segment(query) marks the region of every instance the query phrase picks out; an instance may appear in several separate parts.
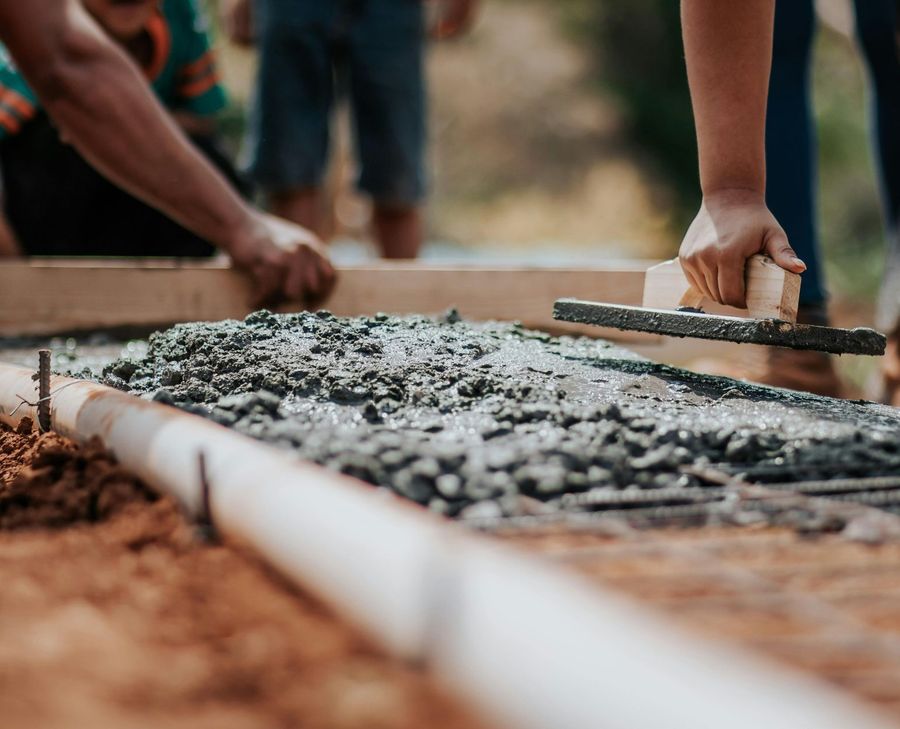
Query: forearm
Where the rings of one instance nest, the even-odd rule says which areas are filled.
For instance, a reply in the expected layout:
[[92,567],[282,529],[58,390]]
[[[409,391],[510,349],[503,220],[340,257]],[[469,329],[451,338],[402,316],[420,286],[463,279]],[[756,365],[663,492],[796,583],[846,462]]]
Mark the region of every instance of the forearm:
[[188,112],[180,111],[174,111],[171,115],[181,130],[190,137],[212,137],[217,131],[217,124],[215,118],[211,118],[202,116]]
[[159,106],[136,67],[103,34],[78,3],[67,0],[30,0],[28,13],[8,11],[10,3],[0,4],[0,31],[26,77],[40,96],[43,104],[64,135],[95,167],[126,190],[159,209],[199,235],[227,249],[236,232],[250,223],[249,209],[224,180],[188,142],[169,115]]
[[727,190],[744,190],[765,195],[765,117],[771,59],[775,0],[682,0],[682,21],[686,59],[698,141],[701,185],[705,195]]

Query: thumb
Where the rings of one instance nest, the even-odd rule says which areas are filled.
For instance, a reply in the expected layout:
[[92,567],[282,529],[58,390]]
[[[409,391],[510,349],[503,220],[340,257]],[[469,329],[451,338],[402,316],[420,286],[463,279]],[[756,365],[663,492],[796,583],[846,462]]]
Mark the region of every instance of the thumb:
[[778,230],[768,235],[764,245],[763,252],[769,255],[777,265],[788,271],[799,274],[804,272],[807,268],[806,264],[800,259],[790,245],[786,235],[783,230]]

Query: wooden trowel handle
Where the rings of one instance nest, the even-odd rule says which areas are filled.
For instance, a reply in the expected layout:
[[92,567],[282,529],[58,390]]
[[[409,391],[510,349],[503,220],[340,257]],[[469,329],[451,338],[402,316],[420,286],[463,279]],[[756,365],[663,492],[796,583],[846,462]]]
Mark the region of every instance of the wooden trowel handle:
[[[800,276],[782,269],[769,256],[755,255],[747,260],[745,270],[747,308],[745,315],[759,319],[778,319],[791,322],[796,322],[800,288]],[[649,268],[645,275],[643,307],[673,310],[681,307],[701,308],[705,304],[711,304],[689,283],[677,258]],[[731,309],[737,316],[741,310]]]
[[691,286],[684,294],[679,301],[677,308],[686,308],[701,309],[704,300],[704,296],[695,287]]

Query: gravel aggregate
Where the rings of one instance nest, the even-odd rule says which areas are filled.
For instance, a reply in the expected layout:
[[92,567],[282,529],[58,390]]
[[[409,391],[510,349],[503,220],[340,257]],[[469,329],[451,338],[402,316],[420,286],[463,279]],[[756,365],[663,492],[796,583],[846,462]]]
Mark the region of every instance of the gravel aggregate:
[[738,474],[763,467],[777,481],[897,474],[900,470],[900,419],[893,409],[861,401],[849,402],[751,385],[656,364],[603,340],[551,336],[509,323],[469,323],[451,311],[442,318],[386,316],[339,319],[326,312],[280,315],[261,310],[242,321],[182,324],[152,335],[146,347],[135,346],[101,371],[104,383],[198,414],[338,471],[387,489],[446,515],[479,518],[590,508],[590,500],[563,499],[563,495],[643,489],[697,488],[705,485],[697,476],[683,473],[682,466],[710,466]]

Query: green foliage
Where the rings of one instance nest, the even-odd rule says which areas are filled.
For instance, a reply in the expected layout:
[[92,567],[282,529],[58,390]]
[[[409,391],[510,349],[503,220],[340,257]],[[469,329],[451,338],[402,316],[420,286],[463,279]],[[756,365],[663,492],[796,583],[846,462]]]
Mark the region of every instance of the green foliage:
[[828,278],[832,292],[857,300],[872,300],[877,292],[883,266],[883,230],[871,153],[864,73],[858,53],[848,39],[824,28],[819,35],[815,52],[814,76],[815,80],[814,99],[817,119],[820,203],[820,232],[827,263]]
[[576,39],[592,54],[598,84],[614,94],[619,99],[631,139],[676,195],[676,220],[683,223],[694,213],[699,202],[699,186],[695,138],[680,30],[679,3],[674,0],[629,0],[625,2],[598,2],[594,0],[558,0],[564,21]]

